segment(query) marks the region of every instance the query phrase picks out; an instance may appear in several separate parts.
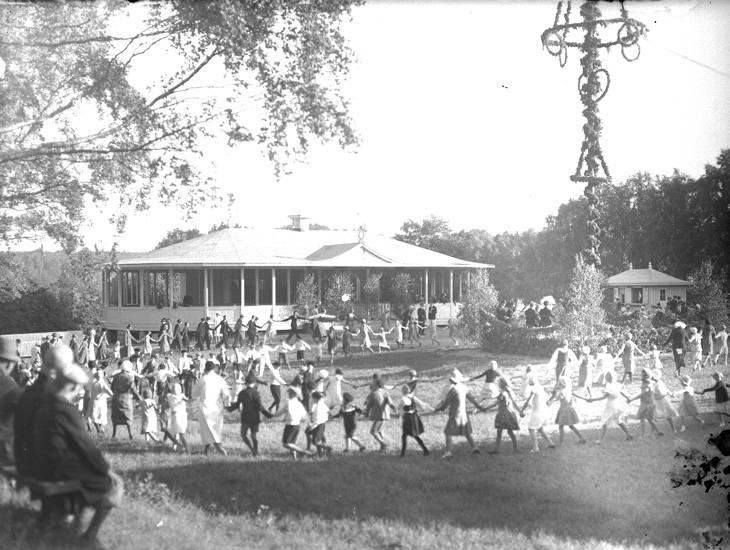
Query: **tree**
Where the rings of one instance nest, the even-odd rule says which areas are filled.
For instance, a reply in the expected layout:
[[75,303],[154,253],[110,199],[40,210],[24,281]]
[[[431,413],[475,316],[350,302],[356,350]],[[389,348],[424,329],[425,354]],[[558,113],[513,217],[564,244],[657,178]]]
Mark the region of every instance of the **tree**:
[[56,295],[46,288],[39,288],[35,287],[24,291],[16,298],[0,303],[3,314],[0,318],[0,334],[17,334],[39,332],[47,332],[71,330],[75,328],[70,313]]
[[582,342],[594,348],[605,340],[609,335],[609,328],[605,320],[605,311],[602,306],[606,281],[606,277],[595,265],[587,263],[582,255],[577,255],[571,285],[566,297],[566,306],[564,311],[556,321],[562,337],[572,342]]
[[434,251],[443,252],[444,242],[451,233],[448,222],[442,218],[431,215],[430,218],[425,219],[421,222],[416,222],[410,219],[401,226],[401,233],[395,234],[394,239]]
[[201,236],[201,232],[196,228],[185,230],[178,228],[167,232],[167,235],[155,247],[155,249],[159,249]]
[[691,273],[688,278],[692,286],[688,289],[687,300],[690,307],[700,305],[699,313],[702,317],[709,318],[712,323],[717,325],[728,324],[728,296],[723,290],[723,283],[727,278],[727,274],[722,274],[711,261],[705,261]]
[[415,282],[412,276],[408,273],[402,272],[403,273],[398,273],[392,278],[389,290],[390,301],[398,308],[406,309],[411,302]]
[[473,337],[476,336],[481,339],[483,329],[486,325],[488,316],[495,310],[498,304],[498,293],[489,280],[489,273],[487,269],[481,269],[471,276],[465,295],[462,299],[462,308],[459,313],[457,318],[460,324],[466,327],[468,335]]
[[[144,3],[130,4],[110,0],[86,3],[50,2],[0,5],[1,36],[0,56],[7,67],[0,87],[0,179],[4,182],[0,200],[0,231],[6,242],[47,235],[72,251],[80,244],[78,233],[85,203],[118,205],[114,221],[121,232],[129,212],[146,209],[153,199],[178,205],[187,216],[206,206],[232,197],[221,197],[214,183],[203,178],[197,169],[204,139],[217,138],[231,145],[243,142],[259,143],[279,174],[307,152],[312,140],[335,141],[344,148],[358,143],[339,87],[353,57],[340,30],[341,21],[360,0],[320,0],[314,8],[308,1],[264,2],[245,1]],[[135,72],[156,77],[136,88],[129,77]],[[170,66],[149,68],[156,54],[164,55]]]
[[102,306],[101,279],[100,275],[101,267],[105,262],[106,258],[97,250],[93,252],[87,249],[83,249],[76,252],[69,254],[58,283],[58,296],[65,310],[69,312],[73,328],[81,329],[98,325],[101,320]]
[[241,224],[235,223],[232,227],[229,223],[225,222],[222,222],[218,224],[214,224],[208,232],[208,234],[210,234],[225,229],[236,228],[234,229],[242,228]]
[[0,253],[0,303],[8,302],[17,298],[24,292],[29,290],[29,278],[27,273],[22,264],[15,254],[10,252]]
[[[325,291],[323,297],[323,301],[324,305],[329,312],[340,317],[346,313],[351,305],[350,303],[354,295],[354,286],[351,275],[346,272],[336,272],[327,278]],[[350,299],[343,299],[346,295]]]
[[297,312],[301,315],[309,315],[313,308],[317,306],[318,300],[318,287],[313,273],[307,273],[302,280],[296,285],[295,301],[297,308]]

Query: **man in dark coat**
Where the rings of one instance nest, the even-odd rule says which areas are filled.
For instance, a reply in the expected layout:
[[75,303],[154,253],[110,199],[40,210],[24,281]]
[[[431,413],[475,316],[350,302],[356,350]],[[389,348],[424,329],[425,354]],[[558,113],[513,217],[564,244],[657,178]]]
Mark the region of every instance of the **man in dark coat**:
[[424,306],[424,303],[420,303],[420,305],[417,311],[418,329],[421,336],[425,334],[425,330],[427,315],[426,310]]
[[685,365],[686,348],[687,340],[687,335],[685,329],[685,324],[680,321],[676,321],[668,338],[663,345],[666,346],[671,343],[677,376],[681,375],[681,370]]
[[99,529],[113,507],[120,503],[122,495],[122,481],[110,471],[109,465],[87,431],[78,408],[71,402],[88,380],[88,376],[82,368],[73,363],[64,362],[58,368],[54,379],[49,382],[33,425],[32,450],[37,459],[37,478],[48,481],[79,481],[81,485],[82,505],[94,507],[95,513],[87,530],[83,536],[90,545],[98,545],[97,537]]
[[[261,402],[261,396],[256,388],[257,380],[253,373],[249,373],[245,379],[246,386],[238,395],[237,400],[228,407],[229,413],[241,408],[241,436],[243,441],[251,450],[254,456],[258,456],[258,442],[257,435],[262,414],[267,418],[271,418],[272,415],[264,408]],[[250,430],[251,438],[249,441],[248,434]]]
[[229,337],[230,327],[226,315],[223,315],[222,319],[218,325],[213,329],[216,330],[220,329],[221,339],[222,344],[224,345],[227,350],[230,346],[229,345]]
[[48,350],[41,364],[41,370],[35,382],[23,392],[18,401],[15,412],[14,425],[15,438],[14,445],[15,462],[17,470],[21,475],[36,476],[39,468],[38,457],[34,454],[32,445],[33,437],[33,426],[45,392],[51,380],[55,378],[58,370],[73,364],[74,360],[72,350],[64,346],[54,346]]
[[5,336],[0,336],[0,464],[13,462],[13,439],[14,425],[13,416],[22,391],[10,375],[19,361],[17,354],[17,345],[12,338]]

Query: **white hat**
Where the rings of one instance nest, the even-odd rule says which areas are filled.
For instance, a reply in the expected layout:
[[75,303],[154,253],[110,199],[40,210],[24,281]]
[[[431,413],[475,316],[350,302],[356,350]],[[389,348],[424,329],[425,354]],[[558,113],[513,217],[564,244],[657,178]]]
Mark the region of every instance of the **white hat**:
[[452,383],[457,384],[462,382],[463,381],[463,377],[461,373],[458,369],[453,369],[449,377],[449,379]]
[[121,366],[121,370],[125,372],[131,372],[133,368],[131,361],[127,360],[123,360]]
[[681,321],[676,321],[674,325],[675,328],[681,328],[683,329],[687,326]]
[[319,377],[323,379],[328,379],[329,375],[328,371],[325,369],[323,369],[319,371]]

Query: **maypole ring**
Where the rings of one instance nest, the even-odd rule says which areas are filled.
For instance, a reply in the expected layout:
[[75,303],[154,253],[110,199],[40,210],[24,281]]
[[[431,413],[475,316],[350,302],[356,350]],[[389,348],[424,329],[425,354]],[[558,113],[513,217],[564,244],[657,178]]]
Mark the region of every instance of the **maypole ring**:
[[[622,44],[621,47],[621,51],[622,55],[626,61],[631,62],[635,61],[639,58],[641,51],[640,46],[641,45],[637,42],[630,46],[627,47]],[[633,57],[627,55],[626,51],[635,48],[636,53]]]
[[557,57],[561,56],[561,55],[566,48],[563,38],[555,31],[553,31],[543,37],[543,45],[547,50],[550,55]]
[[[604,98],[607,93],[610,86],[610,74],[606,70],[601,68],[594,73],[597,77],[601,74],[605,74],[606,80],[605,86],[601,85],[602,92],[592,100],[595,102],[600,102]],[[578,91],[582,98],[589,94],[583,90],[585,83],[583,79],[587,79],[586,75],[581,74],[578,79]]]
[[638,42],[641,35],[639,28],[635,25],[627,22],[622,25],[619,29],[617,33],[617,39],[620,44],[627,47],[633,45]]

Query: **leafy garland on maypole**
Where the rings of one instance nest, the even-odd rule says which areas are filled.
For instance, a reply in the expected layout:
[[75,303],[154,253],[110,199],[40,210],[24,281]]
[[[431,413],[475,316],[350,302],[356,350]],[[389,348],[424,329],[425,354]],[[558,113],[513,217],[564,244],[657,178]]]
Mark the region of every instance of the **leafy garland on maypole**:
[[[542,33],[542,45],[553,56],[558,57],[561,67],[566,66],[569,47],[575,47],[584,53],[580,61],[582,72],[578,80],[578,89],[584,109],[582,113],[586,121],[583,127],[584,138],[576,171],[571,177],[571,181],[587,183],[584,191],[588,204],[586,239],[584,255],[589,263],[597,266],[601,263],[599,253],[601,231],[600,224],[600,185],[611,181],[611,176],[600,145],[600,139],[603,127],[599,114],[598,103],[605,97],[610,85],[610,75],[602,66],[599,56],[599,48],[609,48],[616,45],[620,46],[624,58],[628,61],[635,61],[640,55],[639,38],[646,33],[646,27],[639,21],[629,18],[625,6],[621,3],[621,18],[603,19],[597,0],[589,0],[579,8],[583,21],[579,23],[570,23],[571,2],[568,0],[564,18],[565,23],[559,25],[563,2],[559,1],[553,27]],[[620,23],[615,40],[602,40],[599,30]],[[582,42],[568,41],[568,33],[574,30],[580,30],[585,32]]]

